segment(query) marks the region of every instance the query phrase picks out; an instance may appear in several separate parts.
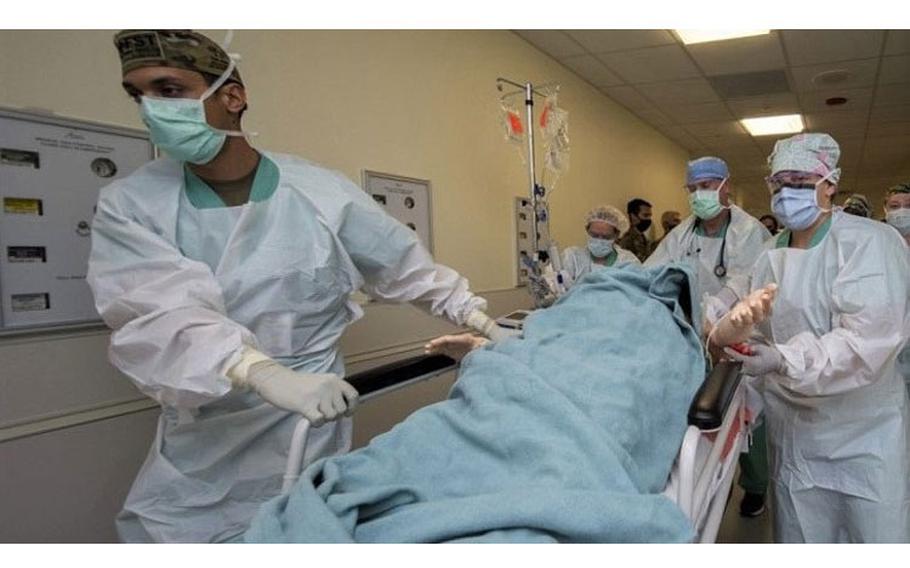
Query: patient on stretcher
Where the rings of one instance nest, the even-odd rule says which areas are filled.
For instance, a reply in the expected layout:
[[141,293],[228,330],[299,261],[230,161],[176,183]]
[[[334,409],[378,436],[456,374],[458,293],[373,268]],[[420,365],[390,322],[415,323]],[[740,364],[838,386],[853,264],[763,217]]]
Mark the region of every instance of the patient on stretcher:
[[[425,407],[360,450],[311,463],[290,493],[265,503],[244,538],[250,542],[687,542],[694,536],[690,522],[663,492],[687,425],[687,408],[704,378],[706,367],[699,316],[689,270],[677,264],[648,269],[602,269],[587,276],[554,305],[527,318],[522,337],[480,346],[464,356],[459,377],[447,400]],[[750,325],[741,309],[739,321],[719,322],[713,336],[726,340]]]

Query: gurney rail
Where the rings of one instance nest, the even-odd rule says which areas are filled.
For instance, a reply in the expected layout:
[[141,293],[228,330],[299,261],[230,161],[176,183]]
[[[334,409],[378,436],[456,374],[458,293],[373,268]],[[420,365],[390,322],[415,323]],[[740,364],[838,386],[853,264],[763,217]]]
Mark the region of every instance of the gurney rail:
[[[457,368],[457,361],[443,355],[415,356],[380,366],[347,376],[345,380],[357,390],[360,396],[360,403],[371,399],[418,382],[428,380]],[[298,422],[292,437],[289,456],[282,486],[282,494],[286,494],[299,478],[302,469],[310,423],[307,419],[303,418]]]

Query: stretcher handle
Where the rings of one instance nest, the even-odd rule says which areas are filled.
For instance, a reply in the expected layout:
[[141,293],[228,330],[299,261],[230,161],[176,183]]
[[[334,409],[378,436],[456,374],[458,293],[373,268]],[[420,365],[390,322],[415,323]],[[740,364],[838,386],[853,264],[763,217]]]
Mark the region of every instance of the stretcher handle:
[[[355,388],[360,396],[360,401],[363,402],[404,387],[412,383],[433,378],[456,368],[458,364],[455,360],[443,355],[421,355],[386,364],[348,376],[344,379]],[[286,494],[298,479],[302,470],[310,424],[306,418],[301,418],[296,426],[292,437],[288,459],[282,485],[282,494]]]
[[703,431],[715,430],[720,428],[742,378],[741,371],[742,363],[725,361],[717,364],[702,384],[691,404],[688,415],[688,424],[696,427]]

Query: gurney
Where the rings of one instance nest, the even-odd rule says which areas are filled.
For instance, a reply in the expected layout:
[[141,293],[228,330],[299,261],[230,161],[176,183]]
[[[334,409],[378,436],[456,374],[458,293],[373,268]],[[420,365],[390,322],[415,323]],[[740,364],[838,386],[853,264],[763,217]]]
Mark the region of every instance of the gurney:
[[[663,494],[677,505],[690,521],[696,535],[695,542],[715,542],[732,485],[738,456],[747,446],[749,428],[744,389],[739,363],[721,362],[710,373],[692,401],[688,414],[688,426]],[[429,380],[457,369],[458,365],[454,360],[442,355],[412,357],[347,376],[346,380],[360,393],[362,402],[419,382]],[[310,423],[301,418],[294,433],[281,493],[288,493],[301,474]]]

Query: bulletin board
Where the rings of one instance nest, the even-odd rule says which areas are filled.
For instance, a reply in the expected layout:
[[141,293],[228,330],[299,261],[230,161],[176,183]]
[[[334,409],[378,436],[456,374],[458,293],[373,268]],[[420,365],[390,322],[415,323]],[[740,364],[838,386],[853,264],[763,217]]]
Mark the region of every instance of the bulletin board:
[[429,251],[433,251],[431,219],[430,186],[430,181],[379,172],[364,170],[363,177],[364,190],[390,215],[417,233],[420,240]]
[[154,149],[146,132],[46,114],[0,108],[0,297],[0,331],[40,328],[100,321],[90,289],[85,281],[91,243],[91,225],[100,189],[115,180],[127,176],[154,157]]

